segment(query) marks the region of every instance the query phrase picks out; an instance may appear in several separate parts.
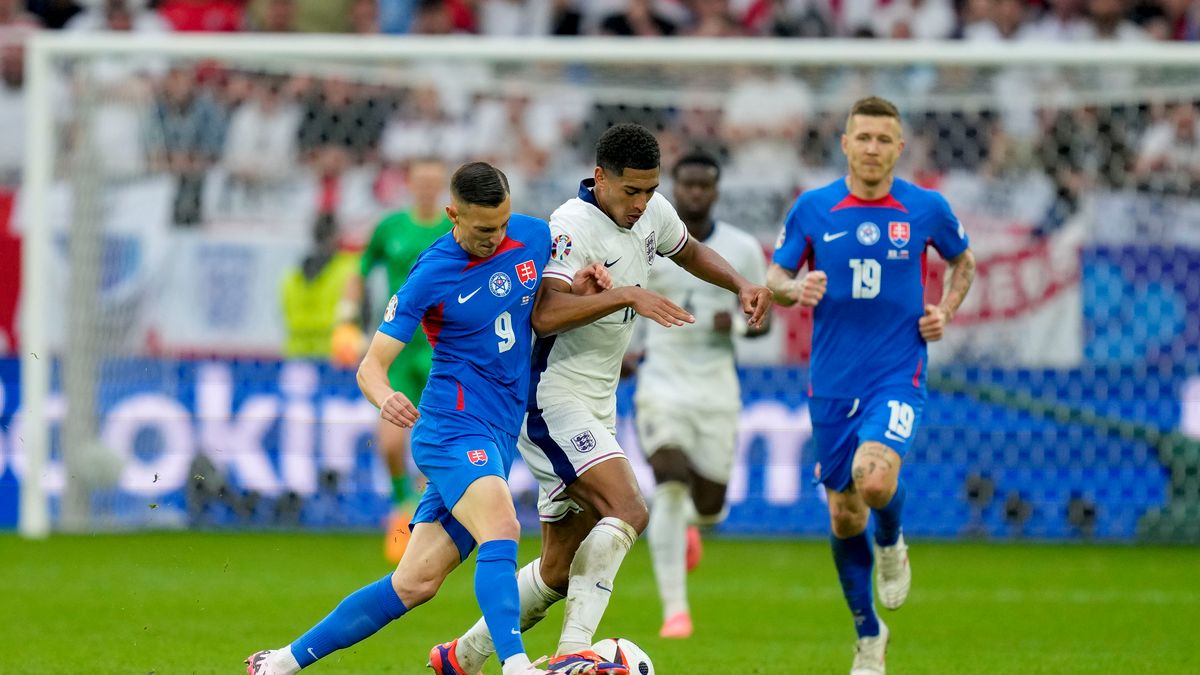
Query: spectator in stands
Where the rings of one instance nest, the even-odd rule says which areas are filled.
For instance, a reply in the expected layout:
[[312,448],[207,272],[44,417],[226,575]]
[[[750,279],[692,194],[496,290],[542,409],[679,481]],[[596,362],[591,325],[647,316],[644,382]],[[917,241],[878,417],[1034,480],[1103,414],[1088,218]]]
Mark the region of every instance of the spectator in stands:
[[1023,31],[1025,27],[1026,5],[1024,0],[994,0],[986,5],[986,11],[978,13],[978,9],[973,8],[972,22],[963,26],[963,39],[970,41],[993,42],[1015,40],[1023,37]]
[[584,26],[584,16],[580,8],[581,0],[552,0],[550,27],[550,34],[558,36],[571,36],[583,34]]
[[[729,174],[735,178],[745,175],[765,175],[789,183],[794,179],[793,175],[800,167],[799,145],[813,111],[811,93],[805,84],[786,73],[771,69],[739,75],[723,105],[721,135],[731,151]],[[770,166],[773,170],[765,173],[762,168]]]
[[42,27],[41,18],[25,10],[24,3],[19,0],[0,0],[0,43],[5,45],[17,42],[22,42],[34,31]]
[[231,118],[221,163],[227,176],[225,205],[230,212],[268,215],[273,202],[277,202],[289,179],[295,174],[299,151],[298,138],[301,116],[300,108],[286,96],[284,78],[267,75],[255,89],[251,98],[236,108]]
[[25,5],[31,13],[39,17],[42,25],[49,29],[62,29],[69,21],[73,17],[82,11],[80,5],[73,0],[26,0]]
[[425,35],[446,35],[464,32],[475,32],[476,28],[475,16],[466,0],[417,0],[415,13],[411,26],[411,33]]
[[257,32],[278,33],[289,33],[298,31],[297,15],[298,11],[296,0],[262,0],[251,5],[247,20],[249,29]]
[[1194,0],[1161,0],[1157,4],[1142,8],[1149,10],[1143,25],[1154,39],[1176,41],[1193,41],[1200,40],[1200,4]]
[[817,38],[831,37],[835,30],[835,13],[828,0],[752,0],[744,13],[742,21],[751,34],[778,37],[794,37]]
[[941,40],[950,38],[956,29],[957,17],[951,0],[894,0],[883,6],[876,12],[872,28],[877,36],[898,39]]
[[473,151],[468,125],[465,119],[447,112],[439,91],[432,83],[414,87],[404,103],[387,122],[382,135],[380,152],[384,160],[392,164],[402,164],[412,159],[425,156],[440,156],[449,164],[456,164],[462,161]]
[[351,33],[362,35],[374,35],[380,33],[379,5],[378,0],[353,0],[350,9],[349,17],[351,26]]
[[600,26],[600,34],[625,37],[661,37],[674,35],[677,31],[676,25],[668,19],[656,11],[651,0],[630,0],[624,11],[611,14],[602,20]]
[[1044,232],[1057,229],[1076,213],[1086,192],[1097,187],[1106,188],[1117,188],[1125,186],[1132,159],[1132,151],[1126,122],[1130,113],[1120,107],[1090,107],[1048,112],[1045,117],[1048,121],[1043,139],[1039,146],[1042,163],[1055,188],[1056,197],[1038,231]]
[[200,224],[203,201],[203,190],[207,173],[220,153],[224,142],[226,126],[226,115],[207,91],[198,87],[194,71],[189,66],[176,66],[171,69],[159,86],[153,111],[154,120],[157,124],[150,153],[153,169],[171,174],[177,180],[173,204],[173,223],[182,226],[192,226]]
[[540,36],[549,33],[554,10],[552,0],[479,0],[477,12],[480,33],[484,35],[509,36]]
[[176,31],[187,32],[236,32],[242,29],[244,21],[244,0],[164,0],[157,5],[158,14]]
[[24,49],[21,43],[0,45],[0,128],[6,131],[0,137],[0,186],[15,187],[19,185],[24,159],[25,100],[24,89]]
[[155,12],[147,10],[144,3],[139,0],[102,0],[104,1],[73,16],[64,27],[65,30],[80,31],[109,31],[147,33],[170,32],[170,25]]
[[1165,190],[1179,194],[1196,194],[1200,185],[1200,115],[1194,102],[1175,104],[1169,107],[1165,116],[1147,129],[1140,142],[1134,172],[1141,185],[1150,187],[1156,191]]
[[329,359],[333,331],[337,324],[337,306],[347,282],[357,271],[357,256],[338,249],[337,242],[338,225],[335,217],[328,212],[317,216],[313,230],[313,246],[301,263],[286,274],[281,286],[281,301],[287,335],[282,350],[285,358]]
[[330,77],[322,80],[308,97],[299,131],[300,148],[310,159],[324,147],[336,147],[348,153],[348,160],[358,164],[376,153],[386,114],[380,105],[361,96],[359,89],[354,83],[339,77]]
[[1143,41],[1149,39],[1149,35],[1141,28],[1125,17],[1129,9],[1127,0],[1088,0],[1088,10],[1090,17],[1091,39],[1096,40],[1129,41]]
[[683,33],[690,37],[739,37],[747,35],[745,31],[735,18],[729,0],[690,0],[689,5],[693,18],[692,24]]
[[1026,39],[1051,42],[1074,42],[1092,39],[1092,29],[1082,10],[1084,0],[1049,0],[1048,8],[1042,16],[1031,24],[1022,37]]

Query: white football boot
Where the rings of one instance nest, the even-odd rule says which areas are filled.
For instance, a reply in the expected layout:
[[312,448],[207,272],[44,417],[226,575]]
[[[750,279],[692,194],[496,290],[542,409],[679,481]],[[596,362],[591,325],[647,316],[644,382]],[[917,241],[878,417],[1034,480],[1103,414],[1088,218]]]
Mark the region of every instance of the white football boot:
[[912,576],[907,547],[902,533],[895,544],[891,546],[875,546],[875,580],[880,602],[886,609],[895,610],[904,605],[910,589]]
[[889,636],[889,630],[882,620],[879,620],[880,631],[878,635],[858,639],[856,646],[855,657],[850,671],[851,675],[885,675],[885,659]]

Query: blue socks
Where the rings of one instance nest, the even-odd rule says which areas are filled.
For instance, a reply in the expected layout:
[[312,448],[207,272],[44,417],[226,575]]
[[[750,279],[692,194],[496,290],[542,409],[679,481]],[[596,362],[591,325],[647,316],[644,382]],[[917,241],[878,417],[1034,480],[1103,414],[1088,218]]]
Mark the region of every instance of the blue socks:
[[853,615],[857,633],[860,638],[878,635],[880,631],[879,624],[875,611],[871,576],[873,561],[873,553],[865,532],[846,539],[840,539],[833,535],[830,537],[834,560],[845,598]]
[[874,536],[876,544],[883,546],[891,546],[897,543],[901,528],[901,515],[907,492],[905,483],[902,479],[898,481],[896,491],[890,501],[883,509],[873,510],[875,518],[875,529]]
[[497,655],[502,663],[511,656],[525,653],[519,626],[520,614],[520,604],[516,573],[517,551],[517,542],[510,540],[492,540],[480,545],[477,556],[474,582],[477,600],[494,643]]
[[[300,667],[306,667],[336,650],[350,646],[370,636],[392,621],[399,618],[408,611],[394,590],[390,573],[383,578],[358,590],[347,597],[328,615],[291,645],[291,650]],[[515,574],[514,570],[514,598],[515,594]],[[513,549],[515,561],[515,542]]]

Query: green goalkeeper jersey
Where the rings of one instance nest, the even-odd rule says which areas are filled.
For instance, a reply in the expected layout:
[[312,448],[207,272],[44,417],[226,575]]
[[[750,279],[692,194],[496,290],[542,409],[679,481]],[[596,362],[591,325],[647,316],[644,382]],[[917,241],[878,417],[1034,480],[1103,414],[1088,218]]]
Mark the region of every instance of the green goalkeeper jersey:
[[[379,223],[361,257],[360,272],[364,278],[379,264],[385,265],[390,293],[395,293],[405,282],[418,256],[438,238],[450,231],[452,223],[443,211],[435,221],[427,222],[417,220],[412,210],[404,210],[387,216]],[[416,404],[431,366],[432,350],[419,326],[409,343],[388,372],[393,389],[402,391]]]

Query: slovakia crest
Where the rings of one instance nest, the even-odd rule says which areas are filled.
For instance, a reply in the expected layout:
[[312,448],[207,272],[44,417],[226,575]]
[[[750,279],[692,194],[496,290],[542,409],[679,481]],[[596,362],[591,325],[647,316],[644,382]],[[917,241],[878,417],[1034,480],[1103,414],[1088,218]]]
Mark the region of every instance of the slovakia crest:
[[879,241],[881,234],[880,229],[875,223],[869,222],[863,222],[858,227],[856,231],[856,236],[858,240],[862,245],[867,246],[873,245]]
[[896,248],[903,248],[910,242],[910,222],[891,221],[888,225],[889,240]]
[[569,255],[572,249],[572,241],[569,235],[561,234],[553,238],[551,249],[551,258],[560,261],[565,260]]
[[395,317],[398,304],[398,296],[393,294],[386,308],[384,316],[384,321],[392,321]]
[[537,280],[537,272],[535,264],[531,259],[516,265],[515,271],[519,280],[527,289],[532,289],[536,286]]
[[482,449],[477,449],[475,450],[471,450],[467,452],[467,457],[471,464],[478,466],[483,466],[487,464],[488,458],[486,451]]
[[494,296],[499,297],[504,297],[508,295],[512,289],[511,278],[505,273],[501,272],[497,272],[491,276],[489,283],[489,289]]

